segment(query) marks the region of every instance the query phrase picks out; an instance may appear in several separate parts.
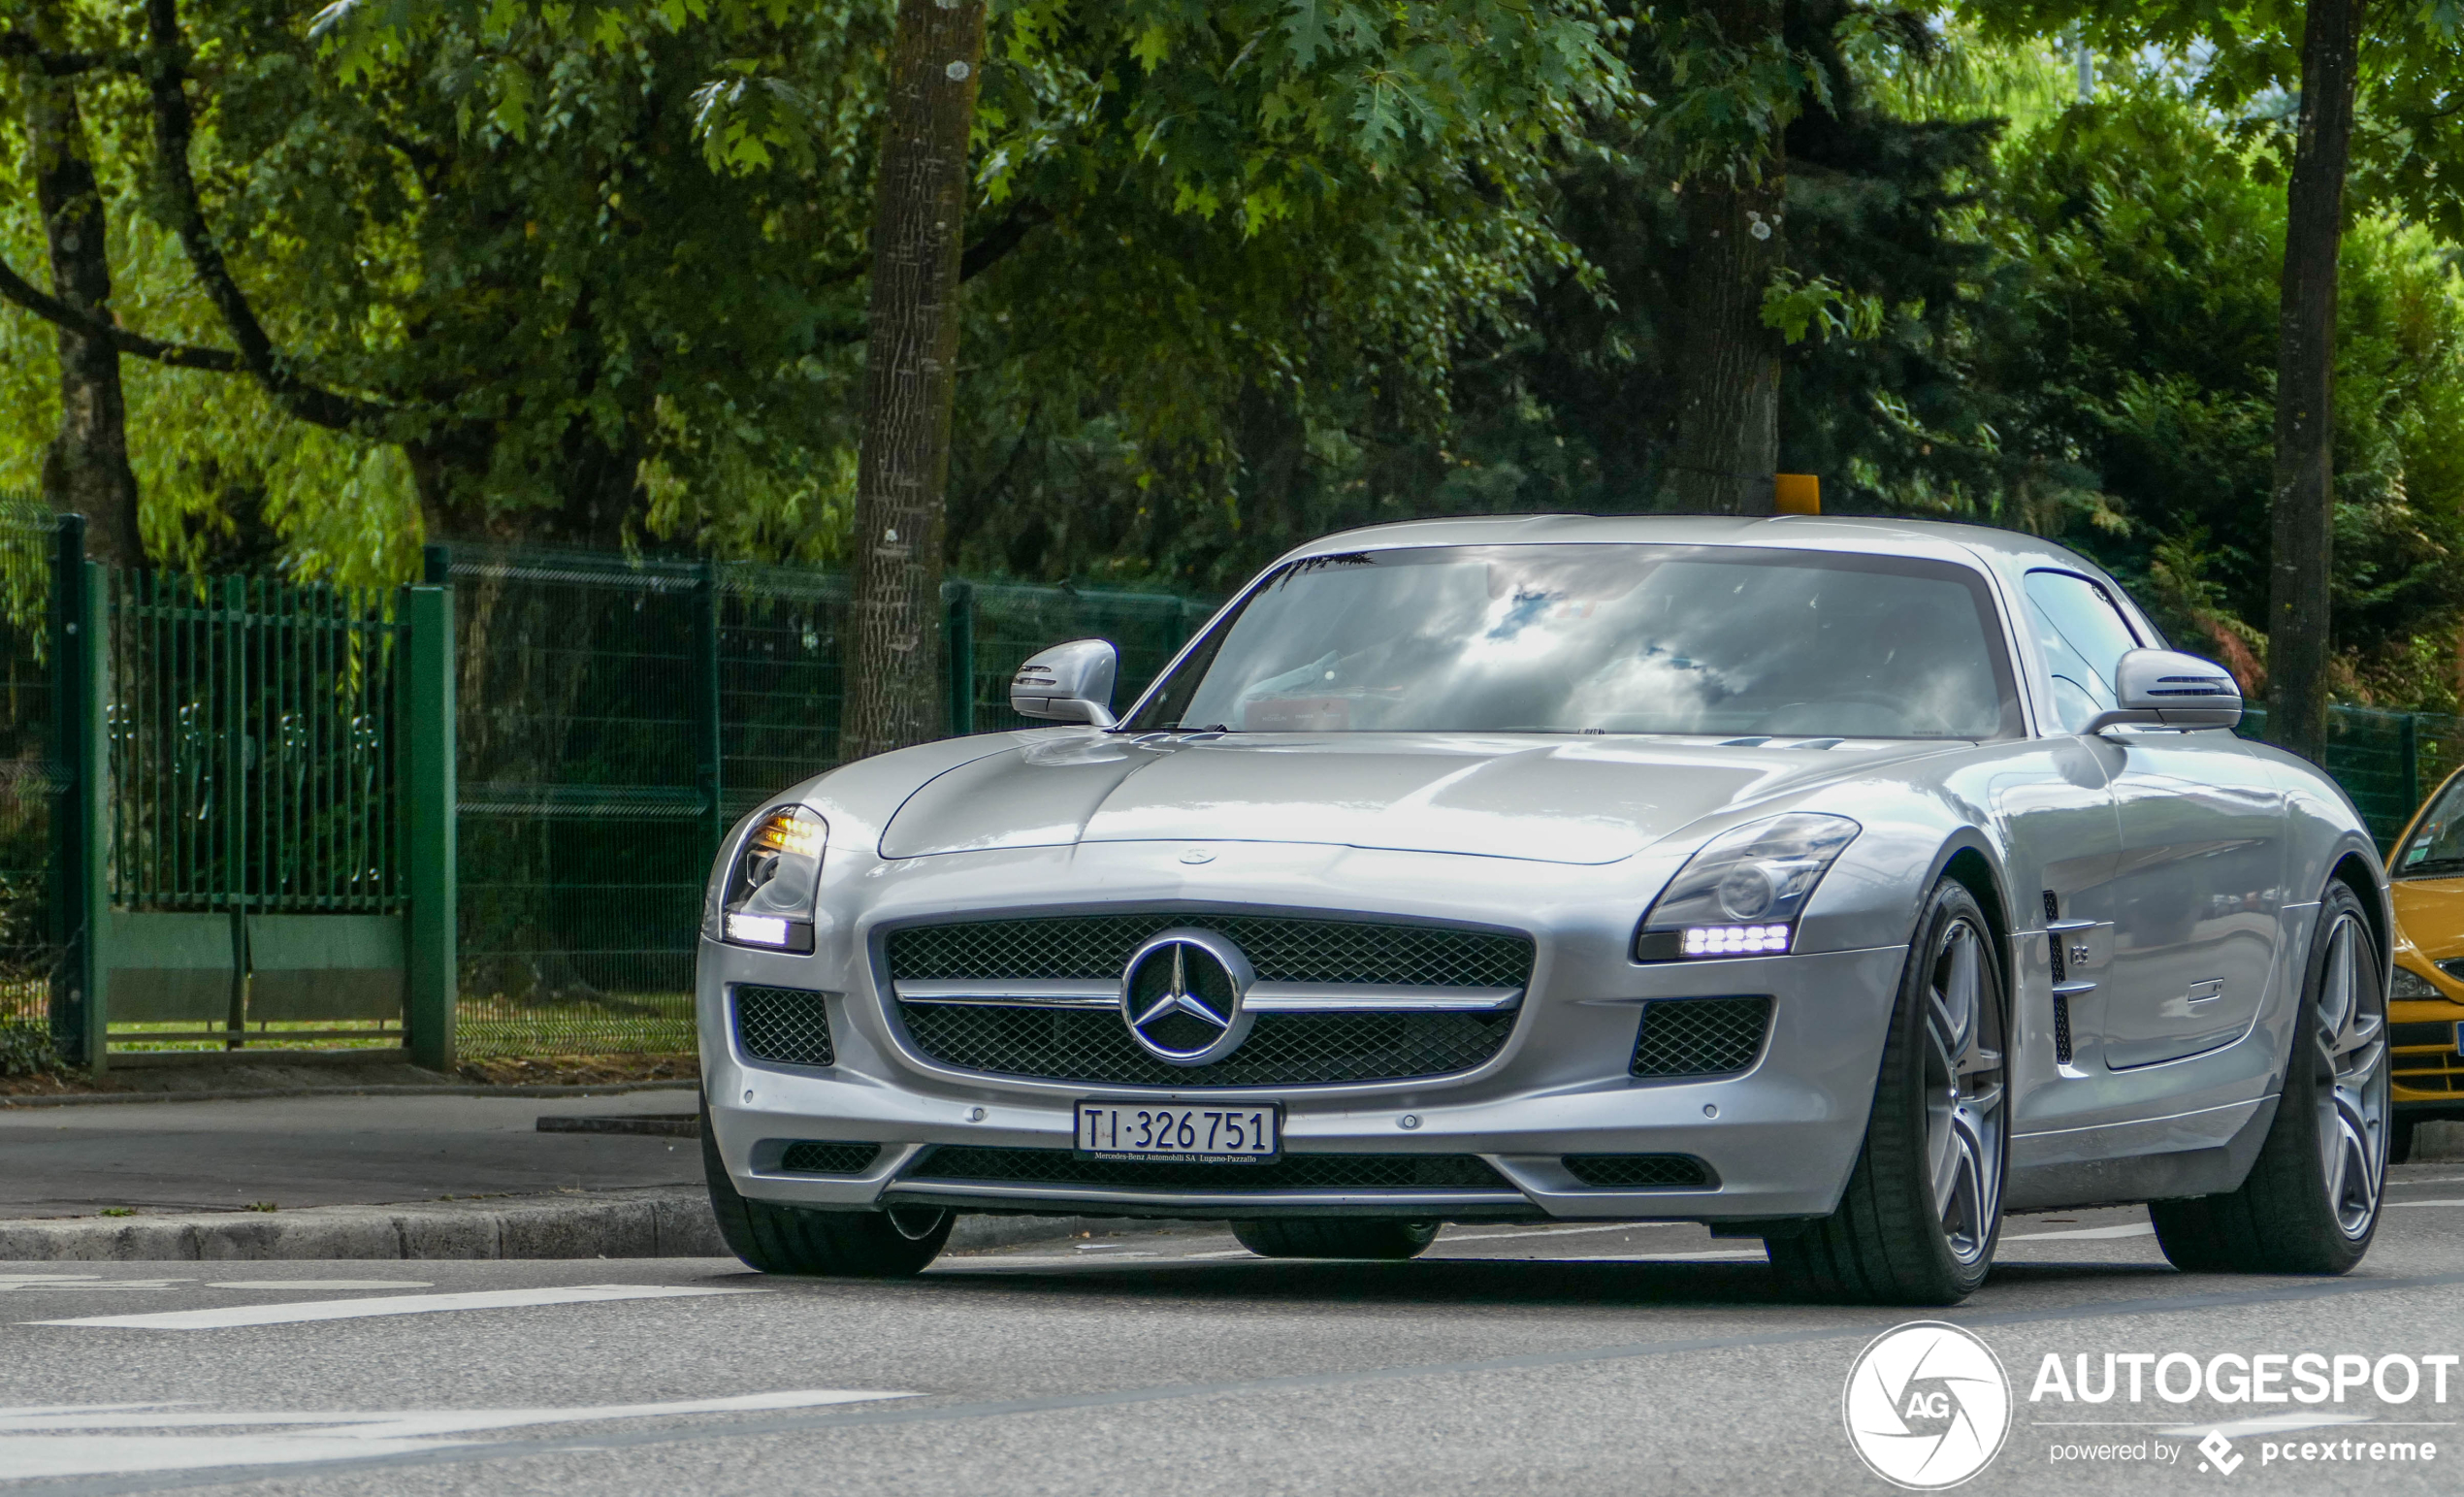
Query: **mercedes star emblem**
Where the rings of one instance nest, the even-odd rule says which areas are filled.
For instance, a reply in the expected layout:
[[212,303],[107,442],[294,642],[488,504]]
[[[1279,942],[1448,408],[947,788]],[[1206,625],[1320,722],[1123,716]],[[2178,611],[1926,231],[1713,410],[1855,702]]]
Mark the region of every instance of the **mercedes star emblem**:
[[1124,967],[1120,998],[1122,1017],[1137,1044],[1158,1058],[1176,1066],[1199,1066],[1214,1062],[1235,1050],[1247,1036],[1253,1019],[1243,1002],[1253,980],[1252,968],[1237,946],[1215,931],[1181,927],[1158,933],[1140,946]]

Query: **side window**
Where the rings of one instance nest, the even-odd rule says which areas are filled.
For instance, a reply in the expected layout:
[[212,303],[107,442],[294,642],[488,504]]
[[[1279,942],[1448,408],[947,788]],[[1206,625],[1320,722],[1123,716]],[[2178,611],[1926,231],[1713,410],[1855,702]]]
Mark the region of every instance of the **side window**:
[[2114,706],[2112,680],[2121,656],[2141,644],[2102,586],[2075,574],[2039,570],[2026,574],[2026,585],[2037,633],[2054,679],[2056,712],[2065,728],[2079,732],[2095,713]]

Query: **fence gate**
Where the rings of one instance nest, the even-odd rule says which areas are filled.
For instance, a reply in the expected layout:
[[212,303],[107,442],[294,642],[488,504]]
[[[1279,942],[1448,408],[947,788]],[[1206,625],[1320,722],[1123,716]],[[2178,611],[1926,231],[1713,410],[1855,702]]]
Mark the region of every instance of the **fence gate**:
[[112,1044],[216,1041],[231,1049],[341,1038],[409,1040],[425,1063],[450,1063],[452,934],[450,611],[441,589],[406,589],[396,595],[262,578],[117,570],[83,567],[85,713],[95,730],[85,762],[102,792],[90,806],[87,922],[93,932],[82,1050],[102,1063]]

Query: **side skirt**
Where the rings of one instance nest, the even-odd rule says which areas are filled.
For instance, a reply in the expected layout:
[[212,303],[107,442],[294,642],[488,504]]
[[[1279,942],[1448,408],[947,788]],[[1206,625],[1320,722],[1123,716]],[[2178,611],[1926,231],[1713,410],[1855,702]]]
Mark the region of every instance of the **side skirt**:
[[2005,1211],[2076,1209],[2221,1193],[2239,1188],[2257,1157],[2276,1115],[2278,1097],[2274,1093],[2260,1100],[2239,1129],[2223,1145],[2100,1159],[2058,1162],[2014,1169],[2005,1189]]

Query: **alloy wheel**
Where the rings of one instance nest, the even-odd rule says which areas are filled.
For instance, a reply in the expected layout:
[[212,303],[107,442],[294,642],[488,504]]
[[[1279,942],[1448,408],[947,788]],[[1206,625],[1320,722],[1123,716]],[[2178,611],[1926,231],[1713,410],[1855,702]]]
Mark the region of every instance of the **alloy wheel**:
[[2329,1201],[2340,1230],[2356,1242],[2369,1234],[2376,1219],[2384,1177],[2390,1088],[2383,998],[2368,938],[2357,916],[2342,915],[2329,931],[2315,1018],[2314,1036],[2321,1084],[2315,1093],[2320,1164]]
[[1953,921],[1940,936],[1929,969],[1926,1058],[1927,1143],[1934,1204],[1950,1253],[1961,1264],[1974,1264],[1986,1253],[2000,1213],[2006,1111],[2000,1014],[1988,993],[1984,964],[1990,960],[1981,931],[1965,918]]

